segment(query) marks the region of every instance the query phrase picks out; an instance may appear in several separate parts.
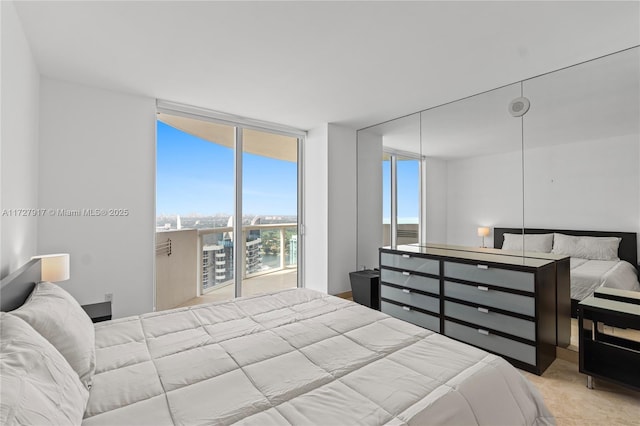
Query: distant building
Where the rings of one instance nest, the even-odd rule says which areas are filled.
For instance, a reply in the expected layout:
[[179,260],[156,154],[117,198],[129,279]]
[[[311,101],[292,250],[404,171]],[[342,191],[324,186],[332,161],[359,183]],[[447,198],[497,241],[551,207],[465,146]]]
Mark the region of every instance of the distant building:
[[262,257],[260,253],[262,246],[262,240],[258,238],[252,241],[248,241],[246,244],[246,253],[245,257],[246,265],[246,271],[247,275],[252,274],[258,272],[262,270]]
[[[222,239],[215,244],[210,244],[203,246],[202,259],[202,288],[206,289],[223,283],[233,279],[234,275],[234,255],[233,232],[226,232],[222,234]],[[261,271],[263,267],[261,252],[262,250],[262,241],[260,237],[260,230],[248,230],[247,237],[245,257],[246,273],[248,275]],[[251,221],[251,225],[255,225],[260,224],[260,218],[256,217]],[[233,219],[231,216],[228,223],[233,224]]]
[[[222,283],[233,277],[233,270],[228,268],[228,263],[233,264],[233,250],[228,250],[223,243],[223,245],[207,245],[203,247],[202,258],[202,284],[203,290]],[[230,255],[228,256],[228,251]]]
[[[246,262],[246,274],[252,274],[261,271],[263,266],[261,253],[262,249],[261,231],[258,229],[248,230],[247,236],[245,260]],[[249,225],[257,225],[261,224],[261,217],[255,216]]]
[[292,235],[289,241],[289,265],[297,265],[297,235]]

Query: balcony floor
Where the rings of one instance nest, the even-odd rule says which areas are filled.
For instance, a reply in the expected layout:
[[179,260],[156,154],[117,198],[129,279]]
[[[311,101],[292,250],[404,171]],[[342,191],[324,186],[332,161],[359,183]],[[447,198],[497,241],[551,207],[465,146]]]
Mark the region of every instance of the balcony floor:
[[[297,287],[297,268],[292,268],[279,271],[243,280],[242,291],[243,296],[247,296],[279,290]],[[182,307],[233,299],[234,295],[234,285],[227,285],[219,289],[213,290],[199,297],[194,298],[187,301],[177,307]]]

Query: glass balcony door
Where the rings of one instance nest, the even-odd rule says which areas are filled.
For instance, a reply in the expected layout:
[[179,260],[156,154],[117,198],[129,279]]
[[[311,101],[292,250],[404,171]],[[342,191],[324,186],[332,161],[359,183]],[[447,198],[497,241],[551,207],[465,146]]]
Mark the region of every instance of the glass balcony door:
[[300,138],[279,133],[253,129],[248,126],[231,125],[190,115],[159,112],[157,126],[157,247],[163,248],[171,244],[171,253],[156,249],[156,309],[165,309],[181,305],[186,299],[204,296],[209,302],[298,286],[299,163],[298,158]]
[[242,220],[240,226],[242,230],[242,253],[244,266],[240,290],[242,296],[265,292],[267,285],[269,290],[276,290],[296,287],[298,282],[298,157],[298,138],[289,136],[250,129],[242,129]]

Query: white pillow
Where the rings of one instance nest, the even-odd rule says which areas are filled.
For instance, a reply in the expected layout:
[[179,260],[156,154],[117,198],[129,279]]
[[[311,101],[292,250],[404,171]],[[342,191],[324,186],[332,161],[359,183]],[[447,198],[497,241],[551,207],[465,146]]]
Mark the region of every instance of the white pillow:
[[74,298],[67,292],[59,286],[48,282],[44,282],[36,285],[33,291],[23,306],[11,312],[25,321],[30,325],[56,348],[76,372],[87,389],[91,386],[92,378],[95,372],[95,331],[92,321]]
[[78,376],[59,352],[44,338],[25,322],[12,314],[0,312],[0,399],[0,425],[77,425],[81,424],[89,395],[88,391],[79,380]]
[[572,236],[555,233],[552,253],[557,254],[566,255],[578,258],[594,260],[619,260],[618,255],[618,250],[621,238],[615,237],[602,237]]
[[528,252],[535,252],[550,253],[552,250],[554,234],[550,233],[546,234],[525,234],[523,240],[523,234],[513,234],[505,233],[502,249],[507,250],[523,250],[523,241],[524,239],[524,249]]

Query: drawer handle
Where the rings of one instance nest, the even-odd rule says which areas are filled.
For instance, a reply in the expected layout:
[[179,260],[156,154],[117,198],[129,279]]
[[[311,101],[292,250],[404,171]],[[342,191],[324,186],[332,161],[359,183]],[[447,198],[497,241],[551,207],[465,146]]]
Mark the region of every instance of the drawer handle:
[[490,334],[489,331],[482,329],[477,329],[478,333],[483,335],[488,336]]
[[403,309],[406,311],[411,311],[411,308],[407,306],[402,306],[402,310]]
[[405,258],[409,258],[412,257],[408,254],[402,254],[402,257]]
[[485,286],[477,286],[477,289],[481,291],[489,291],[489,288]]
[[408,294],[412,292],[408,289],[405,288],[401,290],[403,291],[403,292]]
[[489,309],[484,308],[480,307],[477,307],[478,311],[486,314],[489,313]]
[[410,272],[404,271],[401,273],[406,276],[410,276],[411,275]]
[[477,267],[479,269],[488,270],[489,268],[489,266],[488,265],[484,265],[478,264]]

